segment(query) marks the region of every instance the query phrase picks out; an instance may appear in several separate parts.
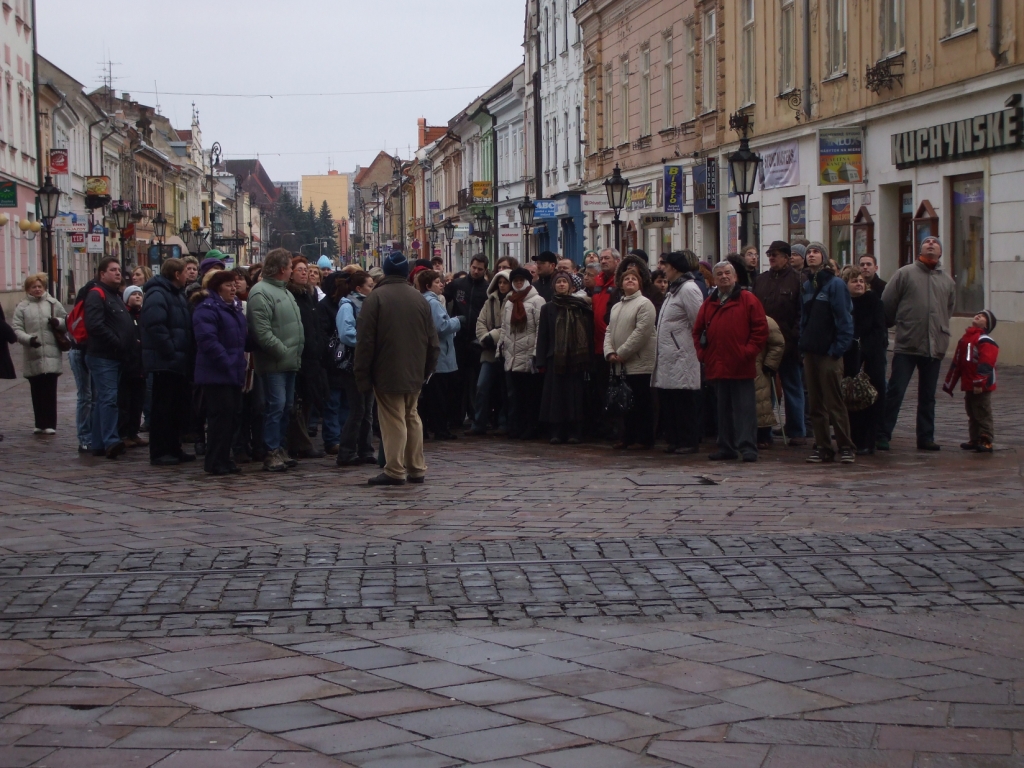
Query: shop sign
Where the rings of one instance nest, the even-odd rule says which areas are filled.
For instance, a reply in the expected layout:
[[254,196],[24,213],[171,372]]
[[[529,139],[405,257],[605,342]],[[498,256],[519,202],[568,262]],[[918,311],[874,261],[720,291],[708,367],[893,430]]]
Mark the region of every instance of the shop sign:
[[440,211],[440,205],[439,201],[429,201],[428,205],[429,211]]
[[738,216],[735,214],[728,214],[728,226],[729,248],[730,252],[736,252],[739,250],[738,237]]
[[829,218],[832,225],[838,225],[849,224],[851,220],[851,199],[849,193],[833,195],[830,200],[830,214]]
[[67,149],[50,149],[48,155],[48,175],[67,175],[69,172],[69,153]]
[[641,227],[657,228],[672,227],[675,222],[675,217],[671,215],[661,214],[649,214],[641,217]]
[[681,213],[685,204],[685,176],[682,166],[670,165],[664,167],[664,209],[666,213]]
[[568,214],[568,204],[566,200],[537,200],[535,203],[535,210],[534,215],[536,219],[554,218],[558,216]]
[[581,196],[581,212],[603,212],[611,210],[608,204],[607,195],[603,194],[586,194]]
[[107,176],[87,176],[85,180],[85,190],[87,196],[110,196],[110,178]]
[[634,186],[629,191],[629,199],[626,208],[628,210],[635,210],[653,207],[653,187],[651,183]]
[[503,227],[498,230],[499,234],[499,242],[506,242],[510,243],[515,242],[519,242],[521,238],[521,232],[519,228]]
[[[457,224],[453,237],[454,240],[463,240],[468,239],[471,235],[471,228],[469,223]],[[397,241],[394,241],[397,245]]]
[[862,182],[864,177],[863,168],[863,130],[859,128],[837,128],[835,129],[819,129],[818,134],[819,164],[819,186],[840,185]]
[[492,182],[488,181],[478,181],[472,183],[472,198],[474,203],[492,202],[493,198],[492,188]]
[[17,186],[16,182],[10,181],[0,181],[0,208],[17,208]]
[[82,232],[83,233],[70,233],[70,243],[73,250],[78,251],[84,251],[86,247],[86,233]]
[[717,171],[717,158],[708,157],[705,163],[694,166],[692,171],[694,191],[694,212],[700,214],[718,211]]
[[69,230],[76,220],[76,216],[72,213],[61,213],[53,219],[52,226],[54,230]]
[[797,141],[793,140],[774,145],[760,150],[762,162],[759,168],[759,181],[762,189],[772,189],[793,186],[799,184],[800,180],[799,163],[799,146]]
[[104,253],[104,237],[102,233],[97,233],[89,233],[86,237],[87,253],[92,254],[100,254]]
[[1015,106],[995,112],[925,128],[892,134],[891,139],[892,162],[899,170],[924,164],[945,161],[954,161],[980,155],[1019,148],[1024,144],[1024,106]]

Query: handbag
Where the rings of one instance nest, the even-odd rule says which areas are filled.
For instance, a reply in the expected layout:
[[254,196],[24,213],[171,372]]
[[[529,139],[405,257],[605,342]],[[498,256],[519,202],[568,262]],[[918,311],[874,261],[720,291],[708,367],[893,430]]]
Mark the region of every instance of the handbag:
[[59,328],[59,322],[55,317],[53,304],[51,304],[51,316],[49,326],[52,333],[55,339],[56,345],[61,352],[69,352],[72,348],[72,344],[65,331]]
[[333,361],[333,366],[335,370],[346,372],[352,371],[354,367],[354,349],[343,343],[342,343],[336,330],[328,342],[328,350],[329,360]]
[[624,415],[633,409],[635,402],[635,397],[632,389],[626,380],[624,367],[620,374],[612,374],[609,379],[608,388],[606,392],[604,405],[606,414],[613,416]]
[[878,392],[871,382],[865,371],[861,370],[853,377],[847,377],[843,379],[841,384],[844,401],[849,412],[856,412],[865,410],[874,404],[878,398]]

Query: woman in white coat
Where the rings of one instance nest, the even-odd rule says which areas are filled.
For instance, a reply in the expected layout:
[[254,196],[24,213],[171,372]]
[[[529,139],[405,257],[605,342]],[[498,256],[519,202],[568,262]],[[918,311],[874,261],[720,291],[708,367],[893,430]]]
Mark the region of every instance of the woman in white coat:
[[498,347],[499,354],[503,357],[509,401],[509,411],[507,435],[510,439],[532,439],[537,437],[541,390],[543,379],[535,363],[536,346],[541,310],[546,302],[532,285],[532,275],[527,269],[520,267],[511,271],[510,276],[512,287],[502,309],[502,323]]
[[35,423],[35,434],[55,435],[57,423],[57,387],[58,377],[62,371],[62,355],[54,330],[64,331],[66,311],[63,306],[46,292],[47,274],[40,273],[29,276],[23,285],[27,296],[15,309],[12,324],[18,340],[23,346],[23,375],[29,380]]
[[698,451],[701,433],[701,371],[693,341],[692,330],[703,300],[703,294],[691,274],[700,267],[697,257],[690,250],[663,254],[660,258],[659,268],[664,272],[669,283],[657,324],[656,359],[651,383],[658,397],[659,415],[668,444],[667,453],[692,454]]

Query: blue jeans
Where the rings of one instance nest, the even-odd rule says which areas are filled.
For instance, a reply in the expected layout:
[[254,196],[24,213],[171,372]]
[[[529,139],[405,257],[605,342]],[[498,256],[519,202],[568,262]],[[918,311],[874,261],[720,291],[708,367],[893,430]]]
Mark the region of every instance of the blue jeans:
[[347,421],[349,409],[344,388],[331,388],[323,411],[323,439],[325,448],[331,446],[337,446],[340,441],[342,425]]
[[[481,362],[476,388],[474,407],[474,417],[473,430],[478,431],[486,431],[489,419],[492,387],[496,386],[500,388],[504,380],[504,368],[503,361],[499,360],[492,362]],[[507,423],[507,398],[502,398],[502,404],[499,413],[499,427],[505,430]]]
[[91,376],[92,402],[91,449],[96,450],[107,449],[120,442],[119,429],[118,386],[121,365],[119,361],[86,355],[85,362]]
[[91,446],[92,420],[92,389],[89,371],[85,361],[85,354],[83,350],[73,349],[68,352],[69,363],[75,379],[77,391],[76,424],[77,437],[79,446]]
[[785,421],[784,430],[787,437],[805,437],[805,410],[802,366],[799,360],[795,362],[784,360],[779,369],[782,384],[785,403]]
[[882,430],[882,436],[886,441],[890,440],[895,427],[906,391],[915,370],[918,370],[918,398],[916,428],[917,444],[934,442],[936,390],[941,370],[942,358],[932,358],[901,353],[896,353],[893,357],[890,377],[885,395],[885,415]]
[[291,412],[294,402],[296,371],[262,374],[265,400],[264,423],[264,444],[268,453],[276,451],[281,448],[287,432]]

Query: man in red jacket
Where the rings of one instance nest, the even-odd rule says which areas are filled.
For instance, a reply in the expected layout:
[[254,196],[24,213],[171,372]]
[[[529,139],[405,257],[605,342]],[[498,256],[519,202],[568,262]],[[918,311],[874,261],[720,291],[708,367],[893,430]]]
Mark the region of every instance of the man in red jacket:
[[591,438],[610,438],[612,431],[611,425],[607,419],[602,417],[604,397],[608,386],[609,372],[609,365],[604,356],[604,340],[608,324],[609,304],[616,292],[616,273],[621,257],[619,252],[613,248],[608,248],[601,251],[599,257],[600,273],[595,276],[591,292],[594,328],[594,354],[592,359],[593,371],[589,389],[590,411],[596,416],[588,422]]
[[712,461],[733,460],[741,454],[744,462],[756,462],[758,457],[756,436],[757,424],[755,385],[757,357],[767,341],[769,331],[764,309],[759,300],[750,292],[739,287],[736,271],[731,262],[723,261],[715,266],[713,274],[716,287],[701,306],[693,331],[698,358],[705,368],[705,378],[715,386],[717,401],[719,450],[709,456]]
[[983,310],[974,317],[972,323],[958,343],[952,363],[942,389],[952,396],[958,381],[965,396],[965,405],[968,417],[969,431],[969,441],[961,444],[961,449],[987,453],[993,452],[994,422],[990,395],[996,388],[996,367],[999,347],[989,334],[995,328],[996,318],[992,310]]

